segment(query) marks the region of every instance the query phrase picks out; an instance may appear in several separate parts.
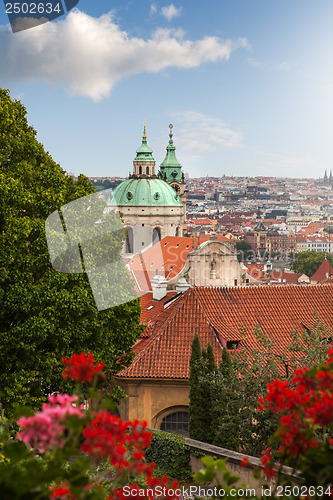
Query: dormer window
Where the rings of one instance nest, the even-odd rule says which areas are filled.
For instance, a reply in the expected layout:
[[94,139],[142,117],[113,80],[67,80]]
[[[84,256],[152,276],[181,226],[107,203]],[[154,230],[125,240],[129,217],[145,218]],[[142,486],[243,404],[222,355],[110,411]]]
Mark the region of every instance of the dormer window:
[[239,344],[239,340],[230,340],[232,341],[227,341],[227,349],[229,350],[233,350],[237,349]]

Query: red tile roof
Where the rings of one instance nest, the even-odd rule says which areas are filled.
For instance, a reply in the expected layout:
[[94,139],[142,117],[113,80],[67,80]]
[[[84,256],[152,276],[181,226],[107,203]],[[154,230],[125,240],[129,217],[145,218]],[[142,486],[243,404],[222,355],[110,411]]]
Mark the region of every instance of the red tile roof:
[[250,264],[252,263],[247,263],[243,265],[245,265],[246,269],[244,269],[246,273],[250,275],[253,278],[257,280],[265,280],[267,279],[267,275],[265,269],[265,264],[263,263],[256,263]]
[[208,218],[204,218],[200,219],[189,219],[187,222],[191,224],[198,225],[211,225],[214,221]]
[[[146,292],[151,290],[150,280],[155,275],[157,270],[159,274],[164,276],[169,280],[181,272],[185,264],[188,252],[192,251],[192,241],[196,249],[198,245],[198,238],[184,237],[173,237],[169,236],[164,238],[159,242],[142,253],[143,254],[136,255],[128,262],[128,266],[132,275],[136,282],[139,292]],[[211,235],[199,235],[200,244],[209,239]],[[218,241],[224,241],[230,244],[230,240],[224,236],[217,234]]]
[[311,280],[316,281],[323,281],[330,277],[333,273],[333,269],[331,265],[327,259],[325,258],[314,275],[312,277],[311,275]]
[[289,272],[284,272],[280,274],[280,278],[282,282],[285,282],[289,284],[294,284],[298,283],[298,280],[302,274],[295,273]]
[[118,378],[189,379],[189,363],[191,351],[191,343],[196,332],[200,335],[201,345],[205,347],[210,340],[217,362],[221,359],[222,348],[229,341],[239,340],[242,345],[252,348],[258,347],[254,334],[255,327],[259,325],[264,333],[275,342],[271,352],[281,354],[291,342],[291,331],[311,328],[315,322],[314,313],[327,328],[332,329],[333,315],[332,303],[333,299],[333,285],[313,286],[287,285],[219,288],[211,287],[202,287],[192,288],[178,297],[154,319],[154,326],[150,325],[149,335],[134,347],[135,359],[129,367],[117,374]]
[[146,324],[153,323],[156,316],[158,316],[164,309],[164,305],[174,298],[174,297],[179,294],[175,291],[169,291],[163,299],[159,300],[154,300],[152,292],[148,292],[141,297],[141,324]]

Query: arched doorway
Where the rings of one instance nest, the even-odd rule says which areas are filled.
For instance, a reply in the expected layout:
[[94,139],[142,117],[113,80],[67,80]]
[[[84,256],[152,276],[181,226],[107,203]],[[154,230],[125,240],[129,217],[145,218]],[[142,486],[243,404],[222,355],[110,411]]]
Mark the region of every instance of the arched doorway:
[[189,415],[188,411],[176,411],[171,413],[170,413],[164,417],[160,425],[160,430],[175,434],[178,434],[189,438]]
[[154,227],[152,239],[152,244],[154,245],[160,241],[161,239],[161,235],[160,228],[156,227],[155,229]]
[[133,253],[133,230],[131,227],[127,227],[126,229],[127,235],[125,245],[125,253]]

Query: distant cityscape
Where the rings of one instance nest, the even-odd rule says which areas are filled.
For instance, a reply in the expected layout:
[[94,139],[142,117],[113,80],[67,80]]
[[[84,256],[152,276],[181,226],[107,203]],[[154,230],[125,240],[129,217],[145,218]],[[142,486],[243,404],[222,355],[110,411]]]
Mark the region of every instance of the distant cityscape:
[[[187,224],[187,235],[196,235],[212,233],[214,224],[216,232],[237,240],[247,239],[258,258],[265,253],[273,258],[278,255],[283,258],[288,258],[290,254],[310,250],[332,253],[332,239],[330,235],[333,230],[333,178],[332,171],[328,175],[325,171],[320,179],[267,177],[241,177],[231,176],[191,178],[185,173],[187,196],[186,210]],[[114,188],[126,178],[120,177],[88,177],[98,189]],[[254,238],[253,229],[260,229],[259,238]]]

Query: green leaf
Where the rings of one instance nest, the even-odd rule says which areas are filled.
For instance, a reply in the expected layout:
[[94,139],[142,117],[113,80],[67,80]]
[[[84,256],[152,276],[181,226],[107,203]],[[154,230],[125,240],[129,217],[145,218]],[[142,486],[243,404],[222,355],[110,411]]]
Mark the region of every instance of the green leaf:
[[29,452],[26,446],[23,442],[13,440],[4,446],[3,451],[3,455],[7,458],[16,463],[24,459],[29,453]]

